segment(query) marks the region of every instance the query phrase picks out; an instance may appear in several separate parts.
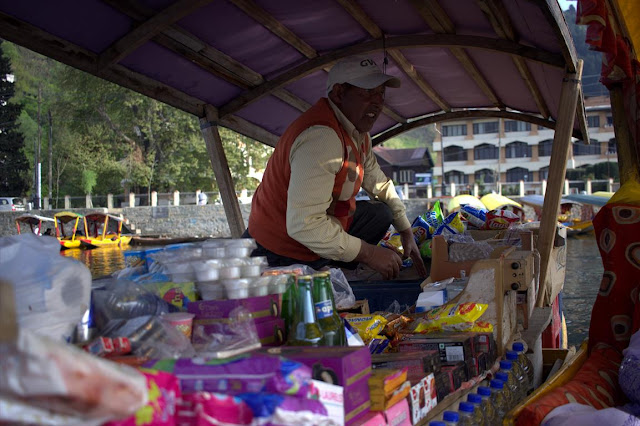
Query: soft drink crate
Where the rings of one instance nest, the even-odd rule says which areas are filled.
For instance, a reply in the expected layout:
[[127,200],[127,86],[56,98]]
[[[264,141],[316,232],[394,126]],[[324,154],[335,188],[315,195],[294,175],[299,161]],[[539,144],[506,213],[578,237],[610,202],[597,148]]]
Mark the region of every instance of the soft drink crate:
[[277,354],[281,356],[304,364],[312,368],[313,379],[327,382],[344,388],[344,418],[346,424],[351,424],[368,413],[371,406],[369,390],[368,379],[371,374],[371,356],[368,347],[316,347],[294,346],[283,346],[275,348],[261,349],[269,354]]

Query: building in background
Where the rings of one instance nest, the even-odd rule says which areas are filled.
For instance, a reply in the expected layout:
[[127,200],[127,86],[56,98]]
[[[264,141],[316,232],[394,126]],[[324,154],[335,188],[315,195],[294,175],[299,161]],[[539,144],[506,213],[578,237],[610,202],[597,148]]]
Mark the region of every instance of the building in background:
[[377,158],[378,163],[383,172],[394,181],[395,184],[400,185],[406,184],[413,185],[420,184],[425,181],[425,178],[430,178],[434,165],[431,155],[428,148],[394,149],[379,146],[375,146],[373,150]]
[[[521,181],[533,183],[548,179],[551,150],[554,134],[553,130],[528,123],[513,120],[489,118],[477,118],[457,121],[449,121],[438,124],[439,133],[433,143],[433,149],[436,159],[432,174],[440,185],[444,171],[444,184],[471,185],[476,183],[489,188],[498,181],[504,184],[515,184]],[[567,176],[573,171],[575,176],[580,176],[579,172],[600,163],[617,162],[617,155],[609,97],[594,97],[585,100],[589,134],[592,143],[589,146],[578,140],[574,140],[567,164]],[[531,185],[527,192],[540,193],[539,186]]]

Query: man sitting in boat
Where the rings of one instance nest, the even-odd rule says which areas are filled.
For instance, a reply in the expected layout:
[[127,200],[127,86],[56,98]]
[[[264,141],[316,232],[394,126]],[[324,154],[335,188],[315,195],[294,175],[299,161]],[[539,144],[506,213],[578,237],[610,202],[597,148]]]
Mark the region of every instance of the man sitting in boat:
[[[328,98],[322,98],[288,127],[280,139],[269,161],[262,180],[253,197],[249,226],[244,236],[254,238],[259,246],[252,255],[267,257],[270,266],[284,266],[296,263],[302,263],[318,269],[332,262],[348,263],[352,267],[361,262],[380,273],[384,279],[397,278],[402,264],[401,256],[394,251],[377,245],[392,223],[401,235],[405,257],[410,257],[421,275],[426,277],[426,271],[412,233],[404,205],[397,195],[393,183],[380,169],[373,151],[369,133],[383,109],[386,87],[396,88],[400,86],[399,79],[383,73],[371,58],[350,58],[335,65],[329,72],[327,86]],[[356,201],[355,197],[361,187],[380,201]]]

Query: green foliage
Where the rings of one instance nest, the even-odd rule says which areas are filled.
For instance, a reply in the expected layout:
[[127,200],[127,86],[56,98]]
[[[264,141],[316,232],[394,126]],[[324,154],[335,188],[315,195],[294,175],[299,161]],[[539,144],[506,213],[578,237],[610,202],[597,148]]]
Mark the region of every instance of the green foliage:
[[25,195],[29,187],[30,177],[28,170],[28,162],[23,150],[24,146],[24,137],[19,130],[18,120],[22,111],[22,105],[14,101],[15,85],[8,76],[13,74],[10,59],[2,54],[6,43],[0,42],[0,194],[8,196],[16,196]]
[[383,147],[394,149],[404,149],[426,147],[432,152],[433,141],[435,137],[436,132],[433,125],[428,125],[426,126],[420,127],[406,132],[388,140],[383,143]]
[[85,169],[82,173],[82,188],[85,194],[91,194],[97,182],[97,174],[94,170]]

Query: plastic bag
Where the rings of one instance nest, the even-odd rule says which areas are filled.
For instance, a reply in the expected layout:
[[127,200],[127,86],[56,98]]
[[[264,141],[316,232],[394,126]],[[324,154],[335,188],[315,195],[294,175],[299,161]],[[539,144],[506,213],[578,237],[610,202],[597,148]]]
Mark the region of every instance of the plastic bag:
[[58,340],[70,340],[75,326],[82,318],[89,306],[91,290],[91,275],[86,266],[76,260],[60,256],[60,244],[55,238],[45,237],[37,237],[31,233],[0,238],[0,279],[11,283],[15,292],[17,318],[19,326]]
[[335,304],[337,309],[341,309],[348,308],[354,305],[356,300],[352,289],[342,270],[338,268],[330,268],[330,276],[332,284]]
[[[90,420],[100,419],[106,421],[112,419],[129,417],[147,402],[148,398],[145,378],[134,369],[92,356],[73,346],[49,339],[21,328],[15,341],[0,344],[0,395],[13,401],[58,414],[78,417]],[[7,420],[5,411],[0,409],[0,419]],[[14,418],[13,421],[22,421],[22,418]],[[82,424],[91,424],[89,420]]]
[[195,324],[193,327],[193,335],[192,339],[194,348],[198,356],[206,358],[224,358],[236,355],[253,350],[261,346],[254,321],[250,313],[244,307],[240,306],[230,312],[228,321],[213,322],[209,324]]

